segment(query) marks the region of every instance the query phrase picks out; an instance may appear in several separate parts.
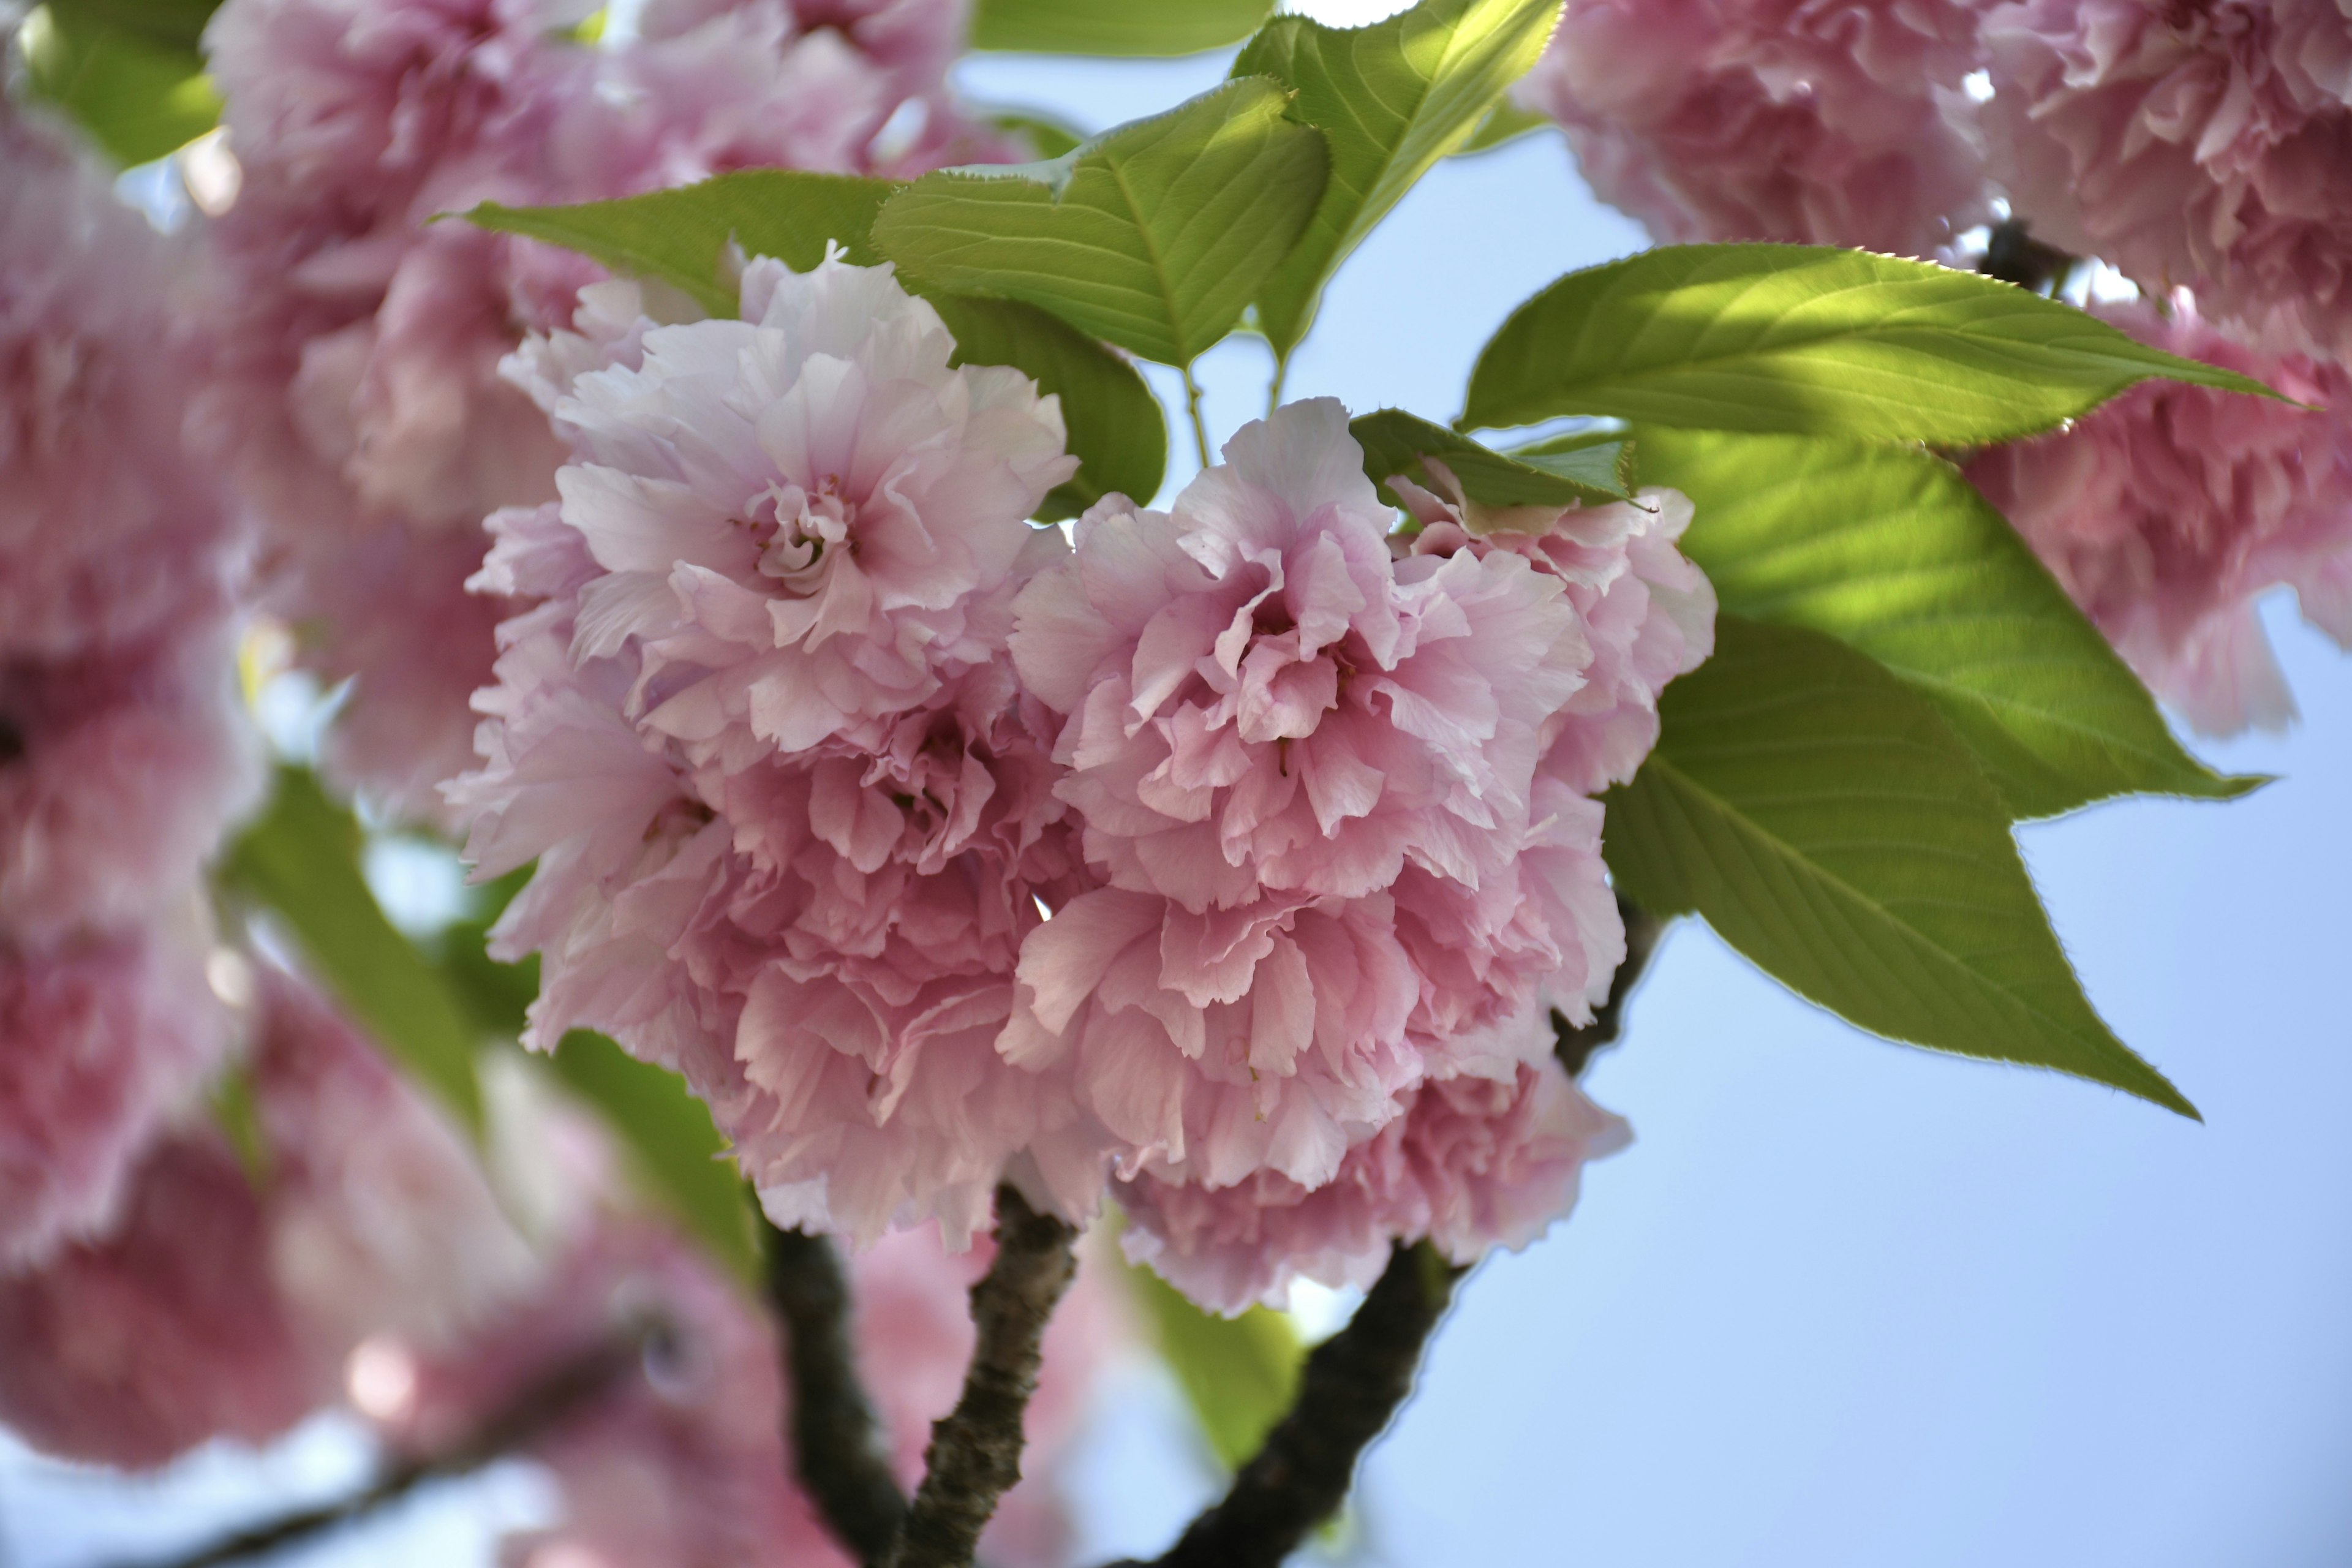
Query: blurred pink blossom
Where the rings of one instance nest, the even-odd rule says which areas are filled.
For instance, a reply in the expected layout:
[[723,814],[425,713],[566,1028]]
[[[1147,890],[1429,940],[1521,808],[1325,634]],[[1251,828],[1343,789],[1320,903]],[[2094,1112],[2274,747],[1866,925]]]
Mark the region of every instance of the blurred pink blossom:
[[190,332],[195,301],[183,279],[193,258],[185,245],[166,239],[113,195],[107,174],[65,134],[11,105],[0,109],[0,662],[70,659],[98,647],[152,642],[166,630],[219,616],[237,544],[222,489],[183,443],[183,419],[200,367]]
[[2181,300],[2169,317],[2145,301],[2098,310],[2108,320],[2160,348],[2251,374],[2307,407],[2159,381],[2136,387],[2062,433],[1989,450],[1970,463],[1969,476],[2011,520],[2135,669],[2204,734],[2283,727],[2295,710],[2256,612],[2256,599],[2272,587],[2293,586],[2305,616],[2342,646],[2352,647],[2352,372],[2304,358],[2258,355],[2203,321]]
[[0,940],[48,941],[76,930],[142,927],[180,900],[190,898],[226,825],[257,800],[260,780],[257,744],[235,692],[228,636],[220,626],[201,637],[153,637],[50,663],[0,658]]
[[2352,361],[2352,16],[2333,0],[2219,0],[2162,5],[2144,0],[2023,0],[1988,9],[1982,32],[1995,94],[1982,110],[1991,168],[2039,238],[2108,262],[2151,293],[2189,287],[2207,318],[2242,329],[2274,350]]
[[126,1181],[142,1149],[218,1064],[229,1042],[230,1022],[208,989],[194,942],[161,933],[73,938],[29,948],[0,941],[0,1271],[40,1262],[68,1238],[96,1236],[118,1220]]
[[1120,1184],[1117,1195],[1130,1222],[1124,1247],[1206,1308],[1234,1315],[1253,1303],[1284,1306],[1291,1281],[1303,1277],[1333,1287],[1370,1287],[1387,1262],[1392,1243],[1427,1239],[1454,1263],[1472,1264],[1496,1245],[1522,1248],[1573,1206],[1582,1164],[1623,1148],[1631,1137],[1624,1122],[1587,1100],[1556,1061],[1545,1060],[1496,1079],[1469,1076],[1433,1079],[1407,1095],[1404,1111],[1349,1152],[1333,1180],[1311,1190],[1272,1170],[1262,1170],[1239,1185],[1214,1188],[1141,1178]]
[[0,1278],[0,1418],[30,1444],[59,1456],[134,1468],[152,1468],[215,1436],[257,1442],[275,1436],[333,1395],[336,1366],[300,1335],[271,1278],[266,1215],[247,1173],[216,1136],[193,1135],[157,1144],[133,1177],[121,1219],[102,1239],[70,1246],[34,1271]]
[[[0,1137],[9,1222],[44,1204],[56,1221],[63,1180],[96,1184],[99,1155],[119,1163],[142,1143],[127,1194],[79,1218],[82,1240],[28,1258],[10,1237],[17,1274],[0,1277],[0,1416],[37,1445],[69,1457],[147,1468],[214,1436],[261,1442],[333,1399],[358,1348],[390,1337],[425,1350],[449,1350],[550,1283],[547,1247],[571,1245],[573,1230],[524,1235],[468,1141],[319,998],[278,971],[257,975],[252,1055],[236,1067],[253,1114],[255,1170],[242,1167],[190,1100],[218,1061],[228,1026],[197,972],[184,975],[150,954],[108,951],[65,961],[53,954],[30,976],[41,989],[27,996],[11,963],[0,960]],[[79,1081],[30,1081],[20,1047],[43,1044],[83,1076]],[[23,1190],[20,1150],[35,1154],[48,1194]],[[79,1057],[68,1056],[57,1031],[79,1027]],[[543,1163],[558,1155],[542,1138],[521,1157]],[[135,1050],[153,1059],[137,1067],[118,1058]]]
[[[643,1366],[531,1447],[562,1486],[565,1518],[552,1528],[509,1539],[503,1561],[525,1566],[565,1562],[564,1548],[587,1551],[611,1568],[670,1568],[677,1563],[799,1566],[848,1563],[793,1479],[775,1322],[702,1257],[642,1221],[614,1217],[574,1252],[549,1289],[453,1353],[418,1356],[394,1341],[376,1347],[409,1372],[398,1403],[373,1412],[400,1447],[427,1452],[456,1441],[541,1376],[617,1337],[652,1331]],[[918,1481],[930,1425],[956,1404],[973,1338],[965,1295],[990,1258],[989,1243],[952,1256],[929,1228],[895,1235],[851,1261],[855,1342],[903,1485]],[[1028,1409],[1024,1479],[1007,1494],[982,1544],[988,1561],[1019,1566],[1056,1563],[1068,1530],[1053,1476],[1081,1421],[1095,1372],[1126,1337],[1118,1279],[1103,1272],[1108,1258],[1089,1262],[1047,1331],[1040,1386]]]
[[1660,243],[1756,240],[1846,246],[1931,257],[1985,212],[1983,179],[1961,80],[1975,66],[1973,9],[1959,0],[1581,0],[1570,6],[1543,58],[1514,91],[1520,103],[1560,121],[1593,192],[1641,221]]

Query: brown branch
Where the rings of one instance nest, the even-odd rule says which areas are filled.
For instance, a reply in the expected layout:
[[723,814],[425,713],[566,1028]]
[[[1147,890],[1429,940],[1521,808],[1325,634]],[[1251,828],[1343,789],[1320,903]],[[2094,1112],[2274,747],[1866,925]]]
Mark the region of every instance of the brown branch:
[[1043,1334],[1051,1313],[1075,1275],[1076,1228],[1055,1217],[1036,1213],[1009,1184],[996,1191],[996,1257],[970,1294],[977,1340],[961,1398],[951,1414],[934,1424],[923,1479],[908,1512],[893,1568],[969,1568],[978,1539],[1002,1495],[1019,1479],[1024,1410],[1037,1382]]
[[2081,259],[2066,251],[2032,237],[2024,220],[2012,216],[1991,228],[1985,255],[1979,262],[1978,272],[2039,293],[2054,294],[2063,288]]
[[1580,1077],[1595,1052],[1616,1042],[1622,1030],[1625,1008],[1643,977],[1664,932],[1665,922],[1619,893],[1617,902],[1626,934],[1627,954],[1613,976],[1607,998],[1596,1010],[1591,1024],[1574,1026],[1556,1008],[1551,1015],[1557,1037],[1556,1054],[1571,1077]]
[[530,1443],[599,1399],[642,1365],[647,1341],[661,1329],[650,1324],[639,1331],[607,1341],[528,1384],[459,1444],[436,1454],[401,1460],[364,1489],[340,1501],[300,1511],[237,1533],[169,1563],[169,1568],[216,1568],[353,1524],[431,1482],[465,1476]]
[[890,1469],[885,1438],[859,1378],[851,1331],[849,1287],[839,1256],[827,1237],[768,1226],[767,1280],[770,1300],[783,1324],[782,1347],[792,1393],[785,1436],[800,1480],[833,1534],[869,1568],[887,1563],[903,1527],[908,1505]]
[[1225,1499],[1195,1520],[1173,1547],[1157,1562],[1160,1568],[1276,1568],[1344,1501],[1360,1454],[1382,1432],[1410,1392],[1423,1348],[1450,1300],[1454,1286],[1465,1271],[1423,1243],[1396,1246],[1390,1262],[1345,1329],[1310,1352],[1293,1406],[1234,1479]]

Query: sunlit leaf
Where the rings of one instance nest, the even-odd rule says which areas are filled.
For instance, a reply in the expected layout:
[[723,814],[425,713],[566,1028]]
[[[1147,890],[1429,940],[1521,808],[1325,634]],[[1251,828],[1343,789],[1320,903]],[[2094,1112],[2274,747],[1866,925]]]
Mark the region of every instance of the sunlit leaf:
[[977,49],[1114,56],[1176,56],[1224,47],[1248,37],[1273,9],[1273,0],[977,0],[970,38]]
[[[27,84],[33,92],[69,113],[112,158],[128,166],[163,156],[214,127],[222,104],[192,43],[173,42],[178,30],[134,31],[108,20],[111,7],[55,2],[32,14],[23,26],[22,43]],[[173,21],[174,7],[153,6],[159,28]]]
[[[484,203],[465,216],[481,226],[530,237],[580,251],[623,273],[667,281],[718,315],[735,315],[739,301],[730,246],[746,255],[769,256],[803,272],[819,265],[833,242],[856,265],[880,261],[868,238],[876,213],[899,186],[885,180],[764,169],[727,174],[688,187],[613,201],[551,207],[516,208]],[[1082,460],[1079,474],[1055,490],[1038,515],[1048,520],[1074,516],[1111,489],[1147,499],[1157,490],[1165,465],[1166,426],[1160,405],[1135,368],[1105,346],[1047,312],[1014,300],[958,296],[908,279],[939,311],[958,343],[957,363],[998,363],[1017,367],[1061,402],[1070,451]]]
[[1916,447],[1824,438],[1647,429],[1639,436],[1641,479],[1688,493],[1696,511],[1682,547],[1706,573],[1726,609],[1751,618],[1825,631],[1873,657],[1935,702],[1978,758],[2014,817],[2049,816],[2107,796],[2140,791],[2227,799],[2262,781],[2216,776],[2178,745],[2146,690],[2006,521],[1952,466]]
[[2149,348],[2084,311],[1978,274],[1869,253],[1806,247],[1750,244],[1666,247],[1562,277],[1517,310],[1480,353],[1461,424],[1465,428],[1523,426],[1570,414],[1612,416],[1656,426],[1838,436],[1959,445],[1998,441],[2052,428],[2140,380],[2158,375],[2238,392],[2266,393],[2258,382]]
[[1335,28],[1301,16],[1279,16],[1243,49],[1234,68],[1234,76],[1265,75],[1297,90],[1291,114],[1322,130],[1329,144],[1329,177],[1310,225],[1257,295],[1258,324],[1278,353],[1287,354],[1310,327],[1324,281],[1428,169],[1466,142],[1508,88],[1538,58],[1560,14],[1560,0],[1423,0],[1405,11],[1360,28]]
[[1322,134],[1285,117],[1288,94],[1270,79],[1247,77],[1158,116],[1119,127],[1047,163],[950,170],[927,174],[890,199],[874,224],[874,242],[913,278],[946,289],[1024,300],[1142,357],[1181,366],[1228,333],[1303,230],[1323,191],[1327,163]]
[[1287,1318],[1256,1306],[1231,1320],[1205,1312],[1146,1268],[1130,1265],[1127,1276],[1151,1324],[1161,1355],[1183,1389],[1214,1454],[1229,1468],[1235,1468],[1256,1453],[1265,1435],[1291,1406],[1306,1350]]
[[1622,441],[1585,447],[1563,453],[1526,458],[1496,452],[1402,410],[1385,409],[1354,418],[1349,428],[1364,451],[1364,470],[1393,503],[1387,479],[1400,475],[1443,496],[1447,489],[1424,465],[1427,458],[1443,463],[1473,505],[1468,525],[1475,533],[1502,528],[1538,532],[1550,519],[1515,520],[1509,510],[1525,507],[1557,510],[1569,506],[1609,503],[1628,497],[1620,468],[1625,447]]
[[1866,657],[1822,633],[1720,617],[1715,658],[1665,690],[1663,737],[1633,783],[1606,795],[1605,856],[1620,889],[1656,914],[1700,913],[1727,942],[1791,989],[1863,1027],[1890,1037],[1957,1053],[2051,1068],[2117,1087],[2191,1118],[2197,1111],[2166,1079],[2116,1039],[2087,1001],[2050,926],[2011,838],[2006,812],[1969,751],[1931,701]]

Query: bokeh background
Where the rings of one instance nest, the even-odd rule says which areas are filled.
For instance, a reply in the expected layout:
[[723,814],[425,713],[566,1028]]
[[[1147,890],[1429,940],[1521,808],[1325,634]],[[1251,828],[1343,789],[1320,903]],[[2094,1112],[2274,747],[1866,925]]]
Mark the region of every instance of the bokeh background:
[[[1590,1171],[1578,1213],[1524,1254],[1494,1258],[1464,1286],[1412,1402],[1369,1461],[1349,1521],[1318,1554],[1401,1568],[1568,1563],[1632,1568],[2339,1568],[2352,1562],[2352,667],[2281,602],[2265,606],[2304,719],[2288,734],[2196,748],[2224,771],[2276,773],[2279,782],[2234,806],[2132,800],[2021,830],[2023,849],[2092,996],[2123,1037],[2202,1107],[2201,1127],[2091,1084],[1877,1042],[1786,994],[1695,923],[1677,927],[1633,1007],[1626,1043],[1597,1062],[1587,1086],[1635,1126],[1634,1147]],[[1559,273],[1641,248],[1639,227],[1592,200],[1554,132],[1437,168],[1339,276],[1287,390],[1450,417],[1477,348],[1513,305]],[[193,1541],[295,1499],[336,1496],[365,1470],[364,1443],[330,1418],[263,1455],[215,1447],[139,1484],[40,1460],[0,1439],[0,1568],[93,1568]],[[1217,1485],[1165,1374],[1137,1363],[1105,1383],[1076,1487],[1085,1563],[1156,1553]],[[514,1465],[429,1495],[278,1564],[488,1563],[494,1531],[542,1514],[549,1493]],[[1230,56],[1138,63],[994,56],[959,68],[966,93],[989,104],[1045,106],[1090,131],[1173,103],[1222,78]],[[1234,340],[1199,366],[1215,437],[1262,412],[1271,360],[1255,341]],[[377,858],[378,889],[420,920],[457,895],[449,866],[414,852]],[[1349,25],[1397,8],[1377,0],[1291,5]],[[1176,421],[1168,494],[1197,466]],[[1348,1302],[1302,1298],[1301,1317],[1328,1324]]]

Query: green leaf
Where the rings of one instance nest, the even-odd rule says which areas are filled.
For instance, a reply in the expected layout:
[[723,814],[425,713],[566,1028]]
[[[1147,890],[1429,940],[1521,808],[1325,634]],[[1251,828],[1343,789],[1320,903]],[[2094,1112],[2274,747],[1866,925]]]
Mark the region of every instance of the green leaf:
[[1023,109],[993,110],[985,116],[990,123],[1001,130],[1025,138],[1038,160],[1055,159],[1075,149],[1086,140],[1086,132],[1046,111]]
[[2142,792],[2229,799],[2263,781],[2217,776],[2180,748],[2144,688],[2005,521],[1952,466],[1917,448],[1823,437],[1738,435],[1646,428],[1639,435],[1643,480],[1683,490],[1696,509],[1681,547],[1708,574],[1724,609],[1750,618],[1827,632],[1876,659],[1934,702],[1971,749],[2014,817],[2050,816],[2114,795]]
[[209,1106],[215,1124],[230,1146],[250,1184],[257,1190],[267,1187],[273,1173],[275,1153],[262,1123],[250,1077],[243,1062],[232,1061],[218,1071],[208,1089]]
[[577,1029],[565,1036],[552,1059],[555,1071],[571,1089],[599,1110],[628,1146],[652,1194],[670,1207],[689,1231],[747,1283],[760,1279],[758,1235],[748,1187],[733,1163],[707,1109],[676,1073],[635,1058],[603,1035]]
[[1265,78],[1236,80],[1157,117],[1121,126],[1047,163],[933,172],[889,200],[874,225],[874,240],[910,275],[938,288],[1024,300],[1142,357],[1181,366],[1227,333],[1300,235],[1323,192],[1327,163],[1321,133],[1285,118],[1288,94]]
[[2197,1111],[2165,1078],[2118,1041],[2084,997],[2032,887],[1999,798],[1935,706],[1868,658],[1818,632],[1720,616],[1715,658],[1666,689],[1662,740],[1633,783],[1606,795],[1605,856],[1621,890],[1659,915],[1697,911],[1734,947],[1794,991],[1868,1030],[1938,1049],[2054,1068],[2114,1086],[2193,1118]]
[[84,5],[51,5],[33,13],[24,24],[22,38],[27,81],[33,93],[68,112],[118,163],[131,166],[163,156],[215,126],[222,105],[194,47],[111,24],[100,9]]
[[838,242],[855,265],[872,265],[882,259],[867,240],[876,213],[899,186],[885,180],[784,170],[750,170],[724,174],[685,187],[621,199],[556,206],[516,208],[486,202],[462,215],[478,226],[534,238],[586,254],[618,273],[663,280],[685,291],[714,315],[732,318],[739,310],[739,291],[730,266],[730,242],[747,256],[772,256],[798,271],[808,271],[823,261],[828,241]]
[[49,0],[48,9],[132,36],[158,47],[174,49],[193,54],[200,52],[204,30],[222,0]]
[[1868,253],[1807,247],[1751,244],[1664,247],[1562,277],[1517,310],[1482,352],[1473,374],[1462,428],[1520,426],[1566,415],[1611,415],[1657,426],[1853,437],[1960,445],[2004,440],[2056,426],[2138,381],[2157,375],[2230,390],[2267,395],[2259,382],[2145,346],[2086,312],[1980,275]]
[[1050,313],[1021,301],[933,293],[928,296],[958,343],[954,363],[1010,364],[1030,375],[1042,393],[1059,395],[1069,450],[1081,458],[1079,473],[1051,492],[1035,515],[1044,521],[1075,517],[1112,490],[1146,502],[1157,492],[1164,473],[1167,450],[1167,421],[1156,395],[1131,363]]
[[1427,169],[1465,144],[1510,85],[1533,65],[1559,18],[1560,0],[1423,0],[1409,10],[1363,27],[1340,30],[1300,16],[1279,16],[1243,49],[1233,69],[1236,78],[1265,74],[1297,90],[1292,115],[1323,131],[1329,145],[1330,177],[1306,233],[1256,297],[1259,324],[1279,355],[1286,356],[1310,328],[1324,281]]
[[1273,9],[1273,0],[979,0],[972,16],[971,45],[976,49],[1133,57],[1177,56],[1225,47],[1249,37]]
[[[877,212],[899,185],[883,180],[763,169],[723,175],[691,186],[617,200],[554,207],[514,208],[485,204],[464,216],[480,226],[548,241],[586,254],[617,271],[660,279],[681,289],[716,315],[735,315],[739,300],[729,260],[730,244],[805,272],[822,262],[828,241],[840,244],[853,264],[874,265],[882,259],[867,237]],[[908,279],[910,288],[929,299],[958,342],[957,363],[1010,364],[1034,378],[1044,394],[1059,395],[1071,452],[1081,458],[1080,473],[1053,492],[1039,515],[1048,521],[1076,515],[1111,489],[1147,500],[1158,489],[1165,465],[1166,419],[1156,397],[1131,363],[1048,312],[1013,300],[950,295]]]
[[474,1060],[477,1031],[428,959],[388,921],[365,884],[360,864],[361,832],[350,813],[328,798],[307,769],[281,765],[269,807],[231,846],[220,871],[222,885],[274,912],[315,973],[392,1058],[441,1098],[471,1130],[480,1131],[483,1111]]
[[1500,146],[1538,131],[1551,127],[1555,123],[1549,116],[1522,107],[1507,99],[1496,103],[1455,155],[1471,156]]
[[1292,1404],[1306,1351],[1288,1318],[1260,1306],[1228,1320],[1203,1311],[1146,1267],[1130,1265],[1126,1271],[1138,1300],[1150,1321],[1162,1358],[1181,1385],[1215,1456],[1229,1469],[1236,1469],[1253,1456]]
[[[1621,500],[1629,496],[1618,472],[1624,446],[1622,441],[1532,459],[1494,451],[1402,410],[1385,409],[1354,418],[1349,428],[1364,451],[1364,470],[1391,504],[1402,504],[1388,489],[1388,479],[1400,475],[1451,500],[1453,488],[1432,475],[1423,459],[1435,459],[1449,471],[1468,500],[1466,525],[1472,532],[1544,531],[1561,508]],[[1541,517],[1513,516],[1513,508],[1538,508]]]

